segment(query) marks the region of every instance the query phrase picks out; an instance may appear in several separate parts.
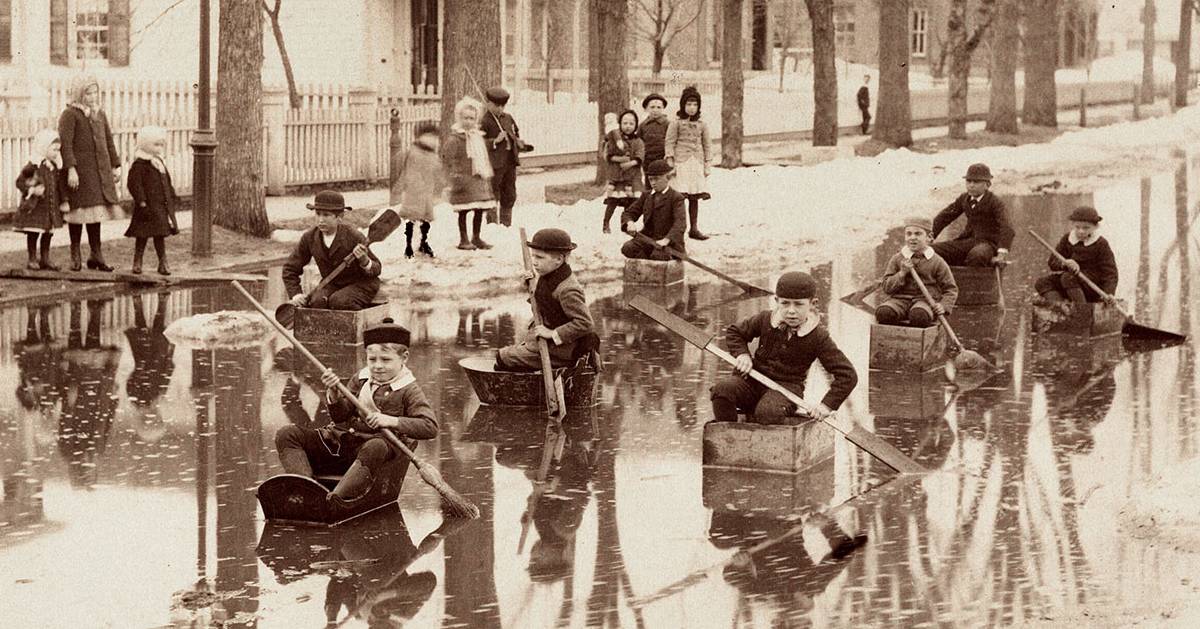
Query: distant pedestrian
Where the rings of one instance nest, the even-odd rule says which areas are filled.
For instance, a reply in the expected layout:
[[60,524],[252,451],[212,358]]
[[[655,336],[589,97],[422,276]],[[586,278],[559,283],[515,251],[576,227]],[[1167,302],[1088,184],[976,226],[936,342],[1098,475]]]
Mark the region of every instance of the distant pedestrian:
[[[644,165],[660,160],[665,160],[665,141],[669,123],[666,114],[667,100],[658,93],[652,93],[643,98],[642,105],[647,117],[639,125],[638,132],[645,146],[645,154]],[[644,189],[648,191],[651,187],[648,176],[646,176]]]
[[684,88],[680,101],[680,108],[675,119],[670,122],[665,140],[664,151],[668,165],[675,169],[676,176],[674,186],[687,199],[690,224],[689,237],[698,240],[707,240],[708,236],[699,231],[698,224],[699,201],[711,198],[707,190],[707,178],[711,172],[709,164],[711,155],[710,138],[706,124],[701,119],[701,95],[693,85]]
[[[49,250],[54,230],[63,227],[62,207],[66,202],[66,188],[65,173],[62,168],[59,137],[56,131],[42,128],[33,138],[31,159],[24,167],[17,178],[16,185],[21,194],[21,200],[14,222],[14,230],[26,233],[28,259],[27,268],[31,270],[41,269],[56,271],[60,268],[52,264],[49,257]],[[40,238],[40,259],[38,252]]]
[[864,75],[863,80],[863,84],[856,93],[857,104],[862,116],[861,131],[865,136],[868,132],[871,119],[870,108],[870,93],[869,86],[871,75]]
[[166,254],[165,237],[179,233],[174,211],[178,199],[163,157],[166,151],[167,133],[161,126],[147,126],[139,130],[137,137],[137,149],[128,174],[127,187],[133,199],[133,214],[124,236],[135,238],[135,247],[131,273],[142,274],[142,263],[147,241],[152,238],[158,263],[157,272],[162,275],[170,275]]
[[59,128],[63,165],[67,172],[68,200],[70,211],[63,217],[68,226],[71,245],[71,270],[78,271],[82,265],[80,248],[83,228],[86,224],[90,251],[86,266],[90,269],[109,271],[114,269],[104,261],[101,243],[101,220],[122,215],[116,190],[116,181],[120,178],[121,166],[107,118],[99,106],[99,84],[91,75],[80,75],[73,79],[70,92],[71,101],[59,118]]
[[965,176],[966,191],[934,217],[932,234],[935,240],[942,230],[962,214],[966,214],[966,225],[958,237],[952,240],[933,243],[932,248],[952,266],[984,266],[1004,264],[1015,235],[1004,203],[989,190],[992,176],[986,164],[979,163],[970,165]]
[[392,183],[390,194],[390,204],[398,206],[398,215],[407,221],[405,228],[406,243],[405,256],[411,258],[414,254],[412,243],[415,222],[420,222],[420,242],[418,251],[429,257],[435,256],[427,240],[431,222],[435,219],[434,207],[439,201],[445,182],[438,154],[440,143],[437,124],[426,122],[416,126],[414,143],[403,155],[397,156],[399,176]]
[[[454,122],[442,148],[442,160],[449,182],[449,203],[458,216],[460,242],[457,248],[463,250],[490,249],[491,245],[483,241],[480,236],[484,211],[494,210],[496,206],[491,180],[494,174],[483,133],[479,128],[480,117],[484,110],[482,104],[466,96],[455,105]],[[467,239],[467,214],[474,212],[472,220],[473,238]]]
[[608,182],[603,223],[603,233],[611,233],[610,220],[617,207],[627,208],[634,202],[641,187],[641,165],[644,159],[644,143],[637,133],[638,117],[633,110],[626,110],[620,114],[618,126],[613,133],[607,134],[604,148]]
[[[485,94],[487,110],[480,123],[494,174],[491,182],[493,193],[499,204],[499,222],[505,226],[511,226],[512,211],[516,198],[516,170],[520,163],[519,154],[530,149],[521,139],[518,126],[512,116],[506,112],[505,108],[510,97],[509,93],[501,87],[490,87]],[[489,223],[497,222],[489,212]]]

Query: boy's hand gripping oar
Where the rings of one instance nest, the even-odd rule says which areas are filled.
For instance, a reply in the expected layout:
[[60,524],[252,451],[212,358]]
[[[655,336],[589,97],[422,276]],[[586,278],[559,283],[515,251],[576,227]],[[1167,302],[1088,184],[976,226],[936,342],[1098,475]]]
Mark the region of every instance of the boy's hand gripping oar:
[[[841,426],[834,417],[820,418],[820,420],[841,434],[849,441],[898,472],[905,473],[919,473],[928,471],[923,466],[901,452],[879,436],[866,430],[851,420],[845,420],[853,426],[849,430]],[[717,356],[730,364],[736,364],[736,358],[713,342],[713,335],[699,329],[643,296],[637,296],[629,302],[630,306],[641,312],[692,344]],[[802,410],[808,412],[811,407],[802,398],[756,370],[752,368],[748,376],[782,395]]]
[[[389,208],[378,213],[368,228],[368,246],[385,240],[403,221],[394,210]],[[319,282],[316,287],[305,295],[306,299],[310,299],[314,295],[326,287],[344,271],[350,264],[355,263],[355,256],[352,254],[347,256],[344,260]],[[289,328],[293,325],[297,306],[289,302],[284,302],[275,309],[275,320]]]
[[[1186,335],[1150,327],[1137,322],[1118,304],[1114,298],[1103,291],[1091,280],[1082,273],[1082,271],[1074,274],[1089,288],[1099,295],[1125,318],[1122,332],[1127,335],[1143,339],[1173,342],[1181,342],[1187,339]],[[1065,264],[1067,260],[1048,242],[1032,229],[1027,231],[1060,262]]]
[[[385,428],[378,432],[395,447],[408,456],[411,462],[417,469],[421,478],[440,494],[445,512],[452,517],[478,518],[480,514],[478,507],[465,498],[446,483],[438,471],[419,459],[410,448],[389,429]],[[315,356],[283,326],[273,319],[262,305],[236,281],[230,283],[306,358],[323,373],[326,369],[319,359]],[[336,386],[342,396],[353,403],[360,414],[365,418],[371,413],[340,380]]]
[[[747,293],[757,295],[772,295],[773,292],[730,276],[704,264],[669,246],[662,246],[666,251],[676,258],[689,263],[703,270],[737,286]],[[633,236],[638,241],[658,247],[658,243],[644,234],[637,232]]]
[[[560,425],[566,413],[565,395],[561,378],[555,378],[550,358],[547,339],[538,336],[537,340],[548,416],[555,424]],[[519,233],[525,270],[529,274],[534,274],[532,258],[526,238],[525,228],[520,228]],[[527,285],[535,326],[543,326],[543,321],[537,305],[534,282],[528,282]]]
[[[957,369],[968,370],[996,370],[996,367],[976,352],[966,349],[950,325],[944,314],[935,313],[939,322],[948,335],[955,350],[954,365]],[[925,299],[932,309],[936,303],[925,284],[921,279],[915,268],[910,268],[909,272]]]

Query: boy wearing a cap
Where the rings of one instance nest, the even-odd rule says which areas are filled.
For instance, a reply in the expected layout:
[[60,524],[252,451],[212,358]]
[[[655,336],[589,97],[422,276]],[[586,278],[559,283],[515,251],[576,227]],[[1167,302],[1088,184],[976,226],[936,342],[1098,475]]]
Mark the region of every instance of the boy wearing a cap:
[[1035,283],[1035,289],[1042,298],[1050,302],[1069,301],[1079,303],[1105,301],[1101,296],[1078,280],[1081,273],[1103,290],[1110,299],[1118,284],[1118,271],[1113,252],[1107,240],[1097,232],[1102,219],[1093,207],[1082,206],[1076,208],[1069,217],[1072,229],[1060,239],[1054,249],[1067,260],[1063,264],[1052,254],[1047,263],[1054,273],[1039,278]]
[[[666,98],[657,93],[651,93],[641,102],[647,117],[639,124],[638,133],[643,141],[645,150],[644,163],[648,164],[658,160],[665,160],[665,143],[667,131],[669,124],[665,111],[667,104]],[[649,175],[646,173],[645,190],[651,190]]]
[[409,357],[410,332],[386,318],[383,322],[364,331],[363,340],[367,356],[367,366],[344,384],[372,413],[365,418],[360,416],[354,403],[341,395],[336,387],[340,379],[328,368],[321,376],[321,382],[327,386],[326,401],[331,423],[318,429],[289,425],[277,430],[275,444],[284,472],[312,477],[316,474],[344,474],[327,498],[332,502],[344,504],[362,497],[370,488],[379,469],[397,454],[379,431],[389,428],[403,439],[431,439],[437,436],[439,425],[431,405],[406,364]]
[[671,168],[663,159],[649,163],[645,170],[650,182],[650,189],[637,198],[621,215],[621,230],[633,236],[639,233],[653,240],[653,245],[635,237],[624,244],[620,250],[627,259],[671,260],[671,254],[663,248],[669,247],[681,252],[685,251],[684,237],[687,219],[684,210],[684,196],[669,186]]
[[[722,378],[710,390],[715,421],[736,422],[739,408],[750,415],[750,421],[767,424],[790,423],[798,409],[781,394],[748,377],[749,372],[754,369],[796,394],[803,397],[809,366],[818,360],[833,380],[821,402],[810,408],[818,419],[832,414],[855,388],[857,381],[855,369],[833,340],[813,309],[815,282],[807,273],[789,272],[781,276],[776,284],[775,309],[759,312],[725,329],[726,350],[736,358],[735,375]],[[758,338],[758,346],[752,356],[748,344]]]
[[[380,287],[381,262],[367,247],[367,239],[362,233],[342,222],[343,213],[351,208],[345,205],[342,193],[325,189],[316,195],[314,202],[305,206],[316,214],[316,225],[305,232],[283,267],[282,277],[290,302],[296,306],[337,310],[360,310],[370,306]],[[354,259],[329,285],[309,296],[303,293],[300,280],[304,267],[314,259],[323,278],[350,256]]]
[[[881,324],[892,325],[908,324],[917,327],[927,327],[934,323],[936,315],[948,315],[957,298],[958,288],[949,266],[931,247],[930,222],[922,217],[910,217],[904,224],[905,246],[888,261],[880,284],[882,291],[889,297],[875,309],[876,320]],[[932,304],[927,303],[909,272],[914,269],[935,300]]]
[[932,235],[934,239],[959,216],[965,213],[967,218],[966,226],[956,239],[933,243],[934,250],[951,266],[986,266],[1005,263],[1015,233],[1011,225],[1006,207],[1000,199],[989,190],[992,176],[986,164],[978,163],[970,166],[964,178],[966,182],[966,192],[938,213],[933,221]]
[[[494,173],[491,182],[493,193],[499,204],[499,222],[506,227],[511,225],[512,210],[516,199],[515,181],[520,152],[524,151],[526,146],[519,136],[519,129],[512,116],[504,110],[511,95],[502,87],[496,86],[488,89],[485,94],[487,112],[480,124]],[[489,222],[496,222],[494,217],[489,216]]]
[[533,371],[541,368],[537,338],[547,339],[552,367],[570,366],[585,351],[593,351],[598,345],[598,338],[582,287],[573,275],[569,262],[569,254],[576,246],[566,232],[560,229],[548,228],[539,230],[528,244],[536,277],[526,279],[534,282],[534,302],[542,320],[542,325],[533,325],[524,341],[497,350],[495,369],[503,371]]

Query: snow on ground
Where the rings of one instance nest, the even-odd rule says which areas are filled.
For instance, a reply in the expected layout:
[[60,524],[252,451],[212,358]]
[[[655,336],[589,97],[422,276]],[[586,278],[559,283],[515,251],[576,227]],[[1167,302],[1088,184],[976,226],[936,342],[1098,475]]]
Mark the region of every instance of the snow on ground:
[[194,349],[235,349],[243,347],[258,346],[275,331],[258,312],[238,311],[222,311],[214,313],[203,313],[181,318],[171,323],[164,332],[165,336],[175,344]]
[[1120,513],[1121,527],[1137,537],[1147,538],[1152,537],[1186,551],[1200,553],[1200,502],[1195,498],[1200,489],[1200,457],[1182,464],[1172,465],[1168,472],[1130,493],[1132,497]]

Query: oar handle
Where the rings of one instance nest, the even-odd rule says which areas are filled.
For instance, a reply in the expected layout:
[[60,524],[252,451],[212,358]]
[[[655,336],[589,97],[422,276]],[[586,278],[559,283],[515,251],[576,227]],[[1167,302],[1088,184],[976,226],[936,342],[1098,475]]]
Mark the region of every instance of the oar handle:
[[[314,355],[288,330],[274,319],[266,310],[237,280],[230,282],[270,324],[281,334],[307,359],[322,372],[326,371],[324,364]],[[412,460],[414,464],[419,465],[411,449],[407,446],[389,429],[384,428],[379,431],[390,443],[399,449]],[[365,418],[372,413],[340,380],[337,384],[338,391],[355,405],[360,414]]]
[[732,277],[690,257],[684,253],[666,245],[661,246],[653,239],[638,231],[634,236],[637,241],[665,249],[669,254],[678,259],[689,263],[719,278],[727,281],[741,288],[744,292],[771,295],[771,291],[765,289]]
[[[917,272],[915,268],[908,268],[909,273],[915,282],[923,296],[930,306],[932,310],[936,302]],[[963,348],[963,345],[950,325],[944,314],[936,314],[940,323],[947,333],[955,347],[961,352]]]
[[[1114,299],[1080,271],[1075,274],[1084,284],[1103,298],[1115,308],[1124,317],[1128,318],[1128,314],[1116,303]],[[1053,257],[1061,263],[1065,264],[1068,259],[1063,256],[1050,244],[1031,228],[1027,230],[1029,234],[1051,253]]]
[[[536,341],[538,349],[548,416],[560,425],[564,409],[560,408],[548,346],[547,340],[539,336]],[[525,229],[521,226],[519,233],[524,267],[527,273],[533,274],[532,256],[527,242]],[[533,321],[536,327],[544,324],[537,305],[535,283],[528,283],[527,288],[529,295]]]

